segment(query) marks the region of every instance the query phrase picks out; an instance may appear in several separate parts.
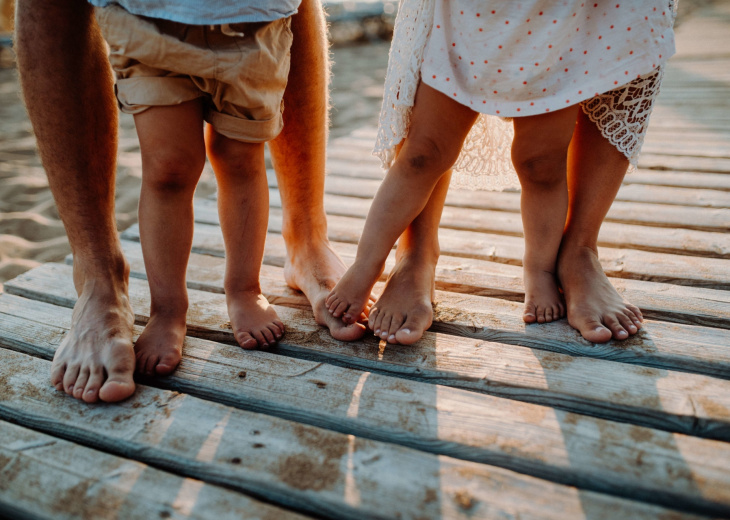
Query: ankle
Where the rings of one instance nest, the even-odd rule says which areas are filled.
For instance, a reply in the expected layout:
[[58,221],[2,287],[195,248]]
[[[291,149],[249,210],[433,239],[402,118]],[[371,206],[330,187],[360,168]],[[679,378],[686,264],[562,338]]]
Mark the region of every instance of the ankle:
[[282,235],[286,244],[287,250],[292,251],[305,250],[311,248],[313,244],[323,243],[328,244],[327,223],[323,208],[321,213],[313,210],[304,215],[296,215],[296,220],[285,212],[282,228]]
[[74,256],[73,262],[73,277],[75,286],[79,295],[92,285],[95,290],[103,290],[107,289],[112,292],[120,292],[127,293],[130,267],[120,250],[104,258],[85,258],[80,255]]

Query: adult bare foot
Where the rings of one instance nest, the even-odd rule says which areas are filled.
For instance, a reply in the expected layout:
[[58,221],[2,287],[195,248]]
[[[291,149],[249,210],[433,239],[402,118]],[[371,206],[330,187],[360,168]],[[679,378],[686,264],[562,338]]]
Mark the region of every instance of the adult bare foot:
[[586,340],[596,343],[603,343],[612,339],[623,340],[636,333],[642,326],[643,316],[637,307],[623,300],[609,281],[602,269],[596,252],[589,247],[561,248],[558,264],[558,275],[566,300],[568,321],[571,326],[579,331]]
[[371,309],[368,322],[370,328],[376,336],[391,343],[409,345],[415,343],[432,324],[433,314],[432,302],[435,298],[435,261],[430,261],[419,255],[404,255],[398,257],[396,264],[390,274],[382,295]]
[[227,304],[229,316],[236,341],[243,349],[267,348],[280,340],[284,333],[284,326],[274,309],[259,291],[241,291],[233,293],[226,293]]
[[136,365],[136,372],[152,376],[156,375],[163,376],[168,375],[173,372],[180,362],[183,343],[186,332],[186,313],[165,314],[157,313],[152,314],[144,330],[135,343]]
[[71,329],[55,353],[51,370],[51,382],[55,387],[78,399],[91,403],[99,400],[113,402],[124,400],[133,394],[135,387],[133,376],[135,361],[132,340],[134,317],[127,295],[127,280],[129,268],[124,261],[121,279],[115,280],[108,275],[96,277],[83,277],[79,272],[81,267],[75,266],[75,282],[80,295],[73,312]]
[[524,270],[525,300],[523,319],[526,323],[548,323],[563,318],[565,314],[565,308],[556,281],[554,273],[539,269],[531,269],[526,267]]
[[326,298],[326,305],[329,312],[334,318],[341,318],[344,323],[349,324],[356,323],[366,311],[372,290],[383,271],[383,266],[363,265],[356,261],[345,273]]
[[325,303],[328,296],[347,269],[346,265],[332,248],[327,240],[302,244],[295,248],[290,245],[287,260],[285,264],[284,273],[287,284],[293,289],[302,291],[310,302],[316,322],[320,325],[327,327],[334,338],[343,341],[352,341],[360,338],[366,333],[366,327],[360,322],[347,324],[330,314]]

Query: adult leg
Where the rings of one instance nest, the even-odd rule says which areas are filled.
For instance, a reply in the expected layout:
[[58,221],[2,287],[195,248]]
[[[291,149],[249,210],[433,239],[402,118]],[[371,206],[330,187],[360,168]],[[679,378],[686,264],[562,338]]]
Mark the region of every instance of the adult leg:
[[262,294],[259,282],[259,274],[264,252],[269,210],[268,193],[263,145],[240,142],[221,135],[209,125],[206,143],[209,157],[216,174],[219,188],[218,203],[220,222],[226,248],[226,270],[224,284],[229,315],[234,336],[241,347],[246,349],[267,348],[278,341],[283,336],[284,326],[273,308]]
[[336,317],[342,316],[344,321],[350,323],[357,319],[364,308],[371,290],[383,270],[388,254],[399,237],[426,207],[439,180],[451,167],[457,158],[467,134],[477,116],[475,112],[422,82],[417,91],[412,114],[410,131],[395,161],[378,190],[371,206],[358,247],[355,262],[340,281],[327,299],[328,310]]
[[123,400],[134,392],[132,330],[134,318],[128,299],[128,267],[121,250],[114,217],[114,193],[117,129],[117,111],[113,93],[113,82],[103,40],[96,26],[91,6],[85,0],[22,0],[17,4],[16,49],[23,95],[36,136],[40,155],[48,175],[50,185],[74,255],[74,281],[79,298],[74,308],[71,330],[54,355],[51,378],[52,384],[77,398],[90,402]]
[[577,105],[562,110],[540,115],[514,119],[515,135],[512,146],[512,160],[521,183],[521,212],[525,241],[525,252],[523,262],[525,293],[524,321],[528,323],[538,322],[543,324],[564,317],[564,309],[556,278],[557,257],[565,224],[568,204],[567,177],[567,151],[576,125]]
[[186,316],[188,305],[186,282],[186,268],[192,244],[194,227],[193,204],[194,192],[205,162],[202,103],[197,99],[179,105],[152,107],[134,116],[140,141],[143,171],[139,210],[140,237],[151,297],[150,319],[135,345],[137,371],[150,375],[168,375],[179,365],[186,331]]
[[581,110],[568,158],[569,207],[566,226],[558,259],[558,275],[566,299],[568,320],[587,340],[598,343],[616,339],[626,339],[641,328],[642,315],[638,308],[624,301],[611,284],[602,269],[598,259],[597,243],[600,227],[618,191],[628,166],[628,160],[600,132],[594,123]]
[[285,92],[284,129],[278,137],[269,143],[276,170],[283,209],[283,235],[287,248],[287,258],[284,272],[287,283],[293,288],[303,292],[312,306],[316,321],[321,325],[328,327],[333,337],[342,340],[353,340],[362,336],[366,329],[361,323],[346,324],[330,315],[325,308],[325,298],[346,270],[346,266],[331,246],[327,236],[327,224],[324,206],[325,159],[327,138],[329,65],[326,27],[320,0],[303,0],[296,15],[292,19],[293,43],[291,51],[291,64],[288,86]]

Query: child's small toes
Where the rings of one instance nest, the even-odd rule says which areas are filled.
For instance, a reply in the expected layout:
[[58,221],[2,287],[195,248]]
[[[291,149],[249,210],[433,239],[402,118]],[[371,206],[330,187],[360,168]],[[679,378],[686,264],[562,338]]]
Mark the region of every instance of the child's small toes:
[[545,316],[545,323],[549,323],[553,321],[553,312],[552,307],[547,307],[544,314]]
[[523,321],[526,323],[533,323],[537,320],[537,316],[535,306],[531,302],[527,302],[524,309],[523,314]]
[[239,345],[243,348],[248,350],[255,349],[258,344],[257,340],[248,332],[241,331],[236,335],[236,339]]

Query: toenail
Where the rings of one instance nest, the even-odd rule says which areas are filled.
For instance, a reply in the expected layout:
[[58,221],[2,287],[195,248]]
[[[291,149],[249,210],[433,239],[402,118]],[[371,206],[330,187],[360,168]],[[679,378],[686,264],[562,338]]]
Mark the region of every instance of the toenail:
[[381,331],[378,327],[378,329],[376,329],[375,334],[378,335],[379,335]]
[[402,333],[403,332],[407,334],[410,334],[411,333],[410,329],[402,329]]
[[392,335],[388,336],[388,340],[395,340],[395,336],[394,334],[390,334]]

